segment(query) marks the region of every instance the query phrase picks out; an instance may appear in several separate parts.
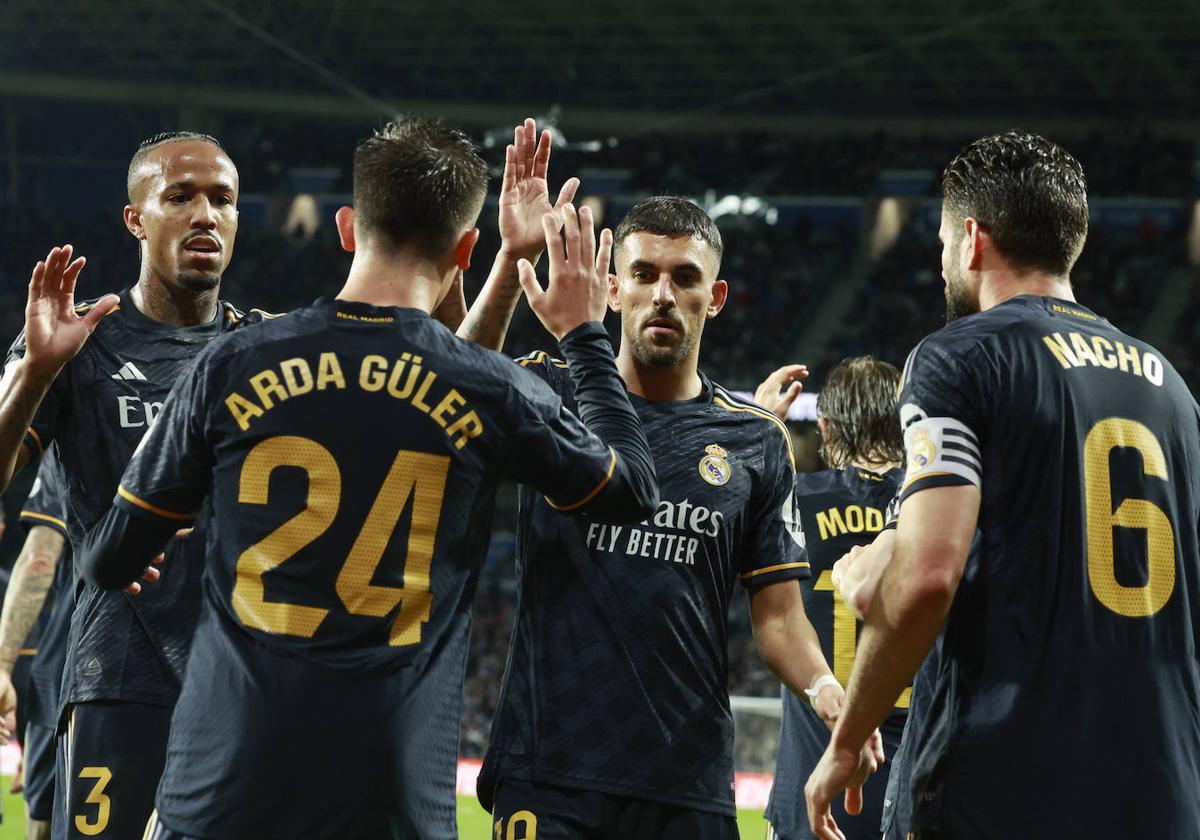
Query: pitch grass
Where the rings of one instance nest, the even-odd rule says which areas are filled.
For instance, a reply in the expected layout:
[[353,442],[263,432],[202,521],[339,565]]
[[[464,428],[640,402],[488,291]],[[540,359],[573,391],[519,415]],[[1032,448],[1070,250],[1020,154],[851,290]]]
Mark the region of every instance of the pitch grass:
[[[460,840],[493,840],[489,815],[481,809],[474,797],[460,796],[458,800],[458,819]],[[5,793],[3,800],[3,822],[0,826],[0,840],[19,840],[23,837],[24,815],[24,803],[20,795],[8,794],[10,779],[5,776],[0,782]],[[759,840],[765,837],[766,824],[759,811],[743,810],[738,813],[739,832],[743,840]]]

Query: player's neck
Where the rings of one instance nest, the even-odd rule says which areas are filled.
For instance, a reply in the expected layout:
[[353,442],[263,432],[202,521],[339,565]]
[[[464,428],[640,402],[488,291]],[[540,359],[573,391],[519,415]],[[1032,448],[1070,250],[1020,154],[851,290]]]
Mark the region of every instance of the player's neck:
[[616,360],[619,373],[629,391],[651,402],[667,402],[687,400],[699,397],[703,389],[703,384],[698,373],[698,361],[693,355],[678,365],[658,367],[642,364],[628,350],[624,342]]
[[980,310],[985,311],[1021,295],[1044,296],[1075,302],[1073,291],[1068,277],[1054,276],[1035,272],[1022,276],[1006,271],[997,273],[983,282],[980,289]]
[[219,285],[210,289],[196,290],[182,288],[164,281],[152,272],[148,265],[144,264],[137,284],[129,291],[132,302],[142,314],[153,320],[178,327],[196,326],[209,323],[216,317],[219,298]]
[[362,249],[355,251],[350,271],[337,299],[384,307],[414,308],[429,313],[435,308],[442,283],[436,267],[427,261],[373,253],[369,250]]

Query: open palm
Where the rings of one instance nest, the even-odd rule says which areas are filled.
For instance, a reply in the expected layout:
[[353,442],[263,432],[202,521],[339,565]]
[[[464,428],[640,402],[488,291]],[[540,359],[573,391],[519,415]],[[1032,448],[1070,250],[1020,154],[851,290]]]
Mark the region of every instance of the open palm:
[[76,313],[74,298],[76,281],[86,262],[83,256],[71,261],[73,250],[71,244],[51,249],[45,261],[38,262],[34,269],[29,286],[25,329],[26,363],[33,372],[52,377],[77,354],[98,323],[118,301],[117,295],[108,295],[84,313]]
[[544,129],[538,139],[535,120],[528,118],[514,132],[514,143],[506,147],[506,159],[499,201],[499,230],[502,241],[502,250],[514,258],[535,261],[544,249],[546,244],[542,218],[547,213],[553,214],[560,229],[563,223],[562,208],[573,200],[580,181],[572,176],[564,183],[554,204],[550,203],[547,177],[552,141],[550,132]]

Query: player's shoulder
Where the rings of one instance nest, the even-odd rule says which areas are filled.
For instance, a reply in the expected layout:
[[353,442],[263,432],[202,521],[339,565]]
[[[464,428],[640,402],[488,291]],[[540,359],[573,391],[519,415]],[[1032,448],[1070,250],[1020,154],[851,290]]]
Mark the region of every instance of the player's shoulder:
[[224,332],[206,344],[200,355],[209,365],[220,359],[227,359],[249,351],[263,351],[273,342],[293,338],[319,327],[319,320],[309,307],[282,314],[267,313],[258,309],[243,311],[227,302],[221,301],[222,316],[225,320]]
[[829,469],[806,473],[796,473],[796,497],[844,495],[853,499],[861,499],[879,497],[891,498],[897,492],[904,478],[904,469],[896,468],[881,473],[854,466],[847,466],[840,469]]
[[775,446],[782,440],[789,462],[794,466],[795,460],[790,433],[785,423],[770,411],[746,399],[737,396],[728,389],[711,380],[707,383],[712,392],[712,405],[717,412],[727,416],[739,425],[739,432],[750,440],[759,442],[765,446]]
[[797,499],[801,498],[830,495],[844,489],[848,483],[841,469],[824,469],[811,472],[797,472],[795,482]]
[[957,319],[923,338],[909,353],[902,372],[901,389],[912,380],[914,374],[923,375],[935,374],[939,379],[959,375],[971,376],[970,370],[974,367],[984,369],[990,366],[992,357],[1004,353],[1002,345],[1006,345],[1022,332],[1022,325],[1048,317],[1035,298],[1019,297],[991,309]]
[[569,380],[569,363],[543,350],[535,350],[523,356],[518,357],[513,360],[516,365],[544,380],[551,383]]
[[224,329],[229,330],[238,330],[242,328],[270,322],[286,316],[291,313],[275,313],[253,307],[245,310],[226,300],[221,300],[219,303],[224,321]]
[[573,392],[573,384],[569,374],[569,364],[543,351],[537,351],[516,359],[458,338],[446,329],[446,337],[456,363],[469,373],[467,388],[478,393],[479,398],[506,403],[514,397],[527,403],[543,404],[556,398],[566,400]]
[[[121,294],[121,300],[108,311],[100,321],[96,328],[97,332],[105,330],[120,322],[119,316],[124,312],[124,308],[129,305],[125,294]],[[107,295],[101,295],[93,298],[78,302],[74,306],[75,315],[81,316],[86,314],[96,307]]]

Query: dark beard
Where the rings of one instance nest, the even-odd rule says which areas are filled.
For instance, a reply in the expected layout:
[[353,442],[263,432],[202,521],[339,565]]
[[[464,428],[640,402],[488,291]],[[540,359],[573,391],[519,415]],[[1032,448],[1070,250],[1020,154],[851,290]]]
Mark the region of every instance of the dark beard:
[[221,275],[216,273],[192,274],[178,273],[175,279],[176,284],[181,288],[194,292],[204,292],[214,290],[220,285]]
[[641,330],[631,336],[627,334],[624,338],[629,341],[635,360],[648,367],[671,367],[679,365],[687,358],[694,344],[694,340],[691,334],[685,334],[679,343],[673,346],[665,347],[656,346],[643,340]]
[[947,282],[945,290],[946,307],[945,319],[948,324],[960,318],[975,314],[981,310],[978,300],[972,298],[964,284]]

